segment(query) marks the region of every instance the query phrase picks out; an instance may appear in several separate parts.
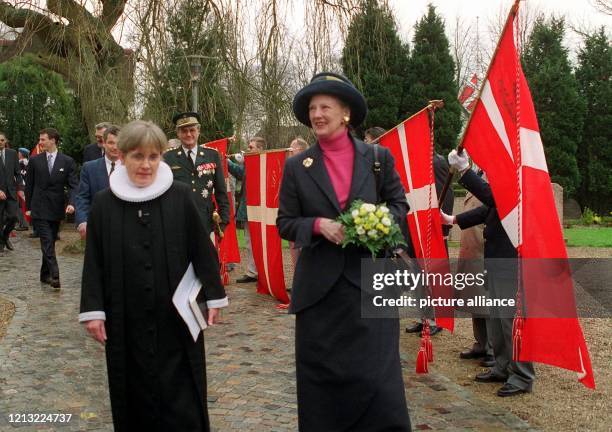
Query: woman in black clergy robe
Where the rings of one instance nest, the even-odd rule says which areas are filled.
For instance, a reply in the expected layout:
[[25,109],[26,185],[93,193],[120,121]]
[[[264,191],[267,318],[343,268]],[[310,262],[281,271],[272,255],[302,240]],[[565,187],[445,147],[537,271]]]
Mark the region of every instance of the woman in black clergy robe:
[[297,93],[293,102],[293,110],[298,120],[313,129],[318,143],[299,154],[287,159],[281,185],[277,223],[281,237],[294,242],[301,251],[294,274],[290,312],[296,314],[295,340],[299,431],[305,432],[410,431],[410,421],[406,404],[399,353],[399,323],[397,319],[362,319],[361,314],[361,258],[371,258],[368,250],[352,247],[342,248],[343,228],[335,219],[357,199],[370,203],[385,203],[398,222],[405,219],[407,206],[404,190],[394,166],[393,158],[387,149],[377,147],[379,161],[382,165],[378,176],[373,173],[375,147],[351,137],[348,127],[362,124],[368,108],[361,93],[343,76],[331,73],[321,73],[314,76],[310,83]]
[[220,279],[218,260],[187,186],[173,181],[171,169],[160,158],[168,142],[162,131],[151,122],[134,121],[121,130],[118,140],[122,163],[110,176],[110,188],[100,192],[95,196],[88,220],[87,239],[82,281],[82,293],[79,320],[84,323],[90,335],[105,346],[113,420],[116,431],[210,431],[206,400],[206,385],[203,335],[194,341],[172,302],[172,297],[190,262],[203,286],[198,297],[207,302],[209,326],[216,322],[220,308],[229,304]]

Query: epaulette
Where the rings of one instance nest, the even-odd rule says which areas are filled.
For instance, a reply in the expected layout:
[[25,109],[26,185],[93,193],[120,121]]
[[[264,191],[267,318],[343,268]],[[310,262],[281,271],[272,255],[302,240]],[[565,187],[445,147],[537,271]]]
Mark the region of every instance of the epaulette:
[[215,151],[215,152],[219,152],[218,151],[216,148],[205,146],[207,145],[203,144],[199,146],[202,148],[203,148]]
[[164,150],[163,154],[164,152],[164,154],[170,151],[178,149],[181,146],[176,146],[178,147],[170,147]]

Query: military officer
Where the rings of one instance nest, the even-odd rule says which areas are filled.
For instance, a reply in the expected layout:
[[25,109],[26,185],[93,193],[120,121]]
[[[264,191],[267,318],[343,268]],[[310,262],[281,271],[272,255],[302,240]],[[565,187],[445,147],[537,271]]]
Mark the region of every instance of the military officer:
[[171,168],[174,180],[185,183],[191,186],[197,206],[208,232],[212,232],[215,227],[213,220],[213,212],[215,208],[212,198],[213,192],[218,207],[217,212],[221,218],[220,227],[222,231],[229,222],[229,204],[222,164],[218,152],[214,149],[197,145],[200,131],[200,118],[198,113],[192,112],[178,113],[172,118],[176,128],[177,137],[180,141],[180,145],[167,151],[164,155],[164,160]]

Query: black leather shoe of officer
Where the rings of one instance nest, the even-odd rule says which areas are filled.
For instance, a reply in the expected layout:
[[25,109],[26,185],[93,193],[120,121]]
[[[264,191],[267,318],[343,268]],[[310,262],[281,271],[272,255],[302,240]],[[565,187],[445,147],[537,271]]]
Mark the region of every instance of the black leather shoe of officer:
[[433,325],[431,326],[430,327],[430,335],[433,336],[439,333],[443,330],[442,327],[436,326],[437,325]]
[[479,364],[479,365],[483,367],[487,367],[491,368],[491,367],[495,366],[495,360],[493,355],[485,355],[487,356],[483,357]]
[[419,333],[422,331],[423,327],[422,323],[421,322],[417,322],[419,323],[415,323],[413,326],[406,327],[405,332],[408,333]]
[[497,391],[497,395],[500,397],[506,397],[518,395],[524,393],[530,393],[531,389],[530,388],[526,389],[521,388],[514,385],[510,383],[506,383]]
[[50,277],[45,277],[40,279],[41,283],[50,285],[51,284],[53,279],[49,276]]
[[484,351],[477,351],[473,349],[468,349],[470,350],[462,351],[458,356],[462,359],[476,359],[486,357],[486,352]]
[[475,376],[475,381],[480,382],[486,383],[489,382],[505,382],[508,376],[504,376],[493,373],[492,370],[488,370],[488,371],[480,373]]
[[245,275],[235,281],[238,283],[244,283],[255,282],[257,281],[257,277],[253,277],[248,275]]
[[55,289],[55,290],[59,290],[61,287],[61,285],[59,279],[54,279],[53,277],[50,282],[51,287]]
[[8,237],[4,239],[4,243],[7,249],[11,251],[15,250],[14,249],[13,245],[9,238]]

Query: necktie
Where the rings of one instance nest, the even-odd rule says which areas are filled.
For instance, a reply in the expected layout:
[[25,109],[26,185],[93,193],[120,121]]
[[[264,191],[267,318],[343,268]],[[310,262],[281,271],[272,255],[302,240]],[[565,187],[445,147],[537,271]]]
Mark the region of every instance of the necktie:
[[0,160],[2,164],[3,166],[5,162],[4,155],[4,149],[2,150],[0,150]]
[[111,170],[110,168],[109,177],[111,173],[112,174],[115,168],[115,161],[111,161]]
[[48,166],[49,174],[53,173],[52,172],[53,166],[53,156],[54,155],[50,154],[48,156]]
[[194,162],[192,158],[192,150],[188,150],[187,154],[188,160],[193,169],[195,166]]

